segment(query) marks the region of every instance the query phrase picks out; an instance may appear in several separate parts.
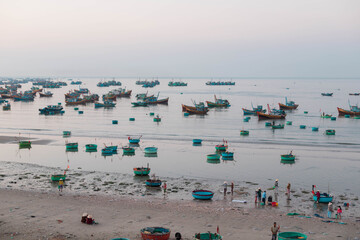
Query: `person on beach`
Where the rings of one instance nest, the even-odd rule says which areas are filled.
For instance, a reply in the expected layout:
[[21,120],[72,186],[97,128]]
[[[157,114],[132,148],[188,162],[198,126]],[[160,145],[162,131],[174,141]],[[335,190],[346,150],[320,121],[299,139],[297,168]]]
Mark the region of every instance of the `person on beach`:
[[262,194],[262,201],[265,205],[266,201],[266,192],[265,190]]
[[338,206],[337,213],[337,219],[340,219],[341,220],[342,209],[341,206]]
[[277,238],[278,231],[280,230],[280,226],[277,226],[276,222],[274,222],[274,224],[271,228],[272,235],[272,239],[270,240],[276,240]]
[[167,186],[167,184],[165,182],[163,185],[164,196],[166,194]]
[[226,196],[227,192],[227,182],[225,181],[223,185],[224,189],[224,196]]
[[261,202],[261,198],[262,192],[261,188],[258,188],[257,194],[258,202],[260,203]]
[[64,185],[63,179],[60,179],[58,185],[59,183],[58,188],[59,192],[62,192],[63,188],[63,183]]
[[328,207],[328,218],[331,218],[332,217],[333,207],[331,202],[329,202]]
[[288,182],[287,189],[287,199],[290,200],[291,184],[289,183]]
[[320,194],[319,189],[316,193],[317,201],[318,204],[320,200]]
[[233,195],[234,186],[234,182],[231,182],[231,195]]

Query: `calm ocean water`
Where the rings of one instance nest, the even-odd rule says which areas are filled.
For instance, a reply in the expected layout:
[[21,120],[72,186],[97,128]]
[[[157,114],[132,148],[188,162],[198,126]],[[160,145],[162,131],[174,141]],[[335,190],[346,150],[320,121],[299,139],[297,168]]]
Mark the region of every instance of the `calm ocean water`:
[[[34,143],[31,150],[19,150],[16,144],[0,144],[2,155],[2,161],[33,163],[48,166],[66,168],[69,159],[70,168],[132,174],[132,167],[150,164],[153,172],[160,176],[175,177],[186,177],[219,180],[251,181],[270,186],[277,177],[284,186],[289,181],[295,186],[310,188],[313,183],[325,190],[330,186],[330,191],[360,194],[357,182],[360,172],[360,119],[338,117],[336,121],[320,118],[321,111],[338,116],[336,107],[349,108],[348,101],[353,105],[360,101],[360,96],[349,96],[349,92],[360,92],[358,80],[310,79],[292,79],[288,80],[268,79],[235,80],[236,86],[206,86],[205,82],[210,79],[181,79],[188,83],[188,87],[170,87],[166,84],[172,79],[160,79],[161,85],[146,89],[134,84],[137,79],[115,79],[122,82],[122,87],[133,90],[131,99],[124,98],[118,99],[115,109],[95,109],[93,104],[78,107],[85,112],[81,115],[71,107],[65,107],[65,114],[61,116],[49,116],[39,115],[38,109],[51,104],[64,103],[64,93],[79,86],[69,85],[59,89],[51,89],[55,96],[51,98],[36,98],[34,102],[12,102],[11,112],[0,111],[1,120],[0,133],[4,136],[18,136],[53,140],[47,145]],[[243,122],[242,108],[252,108],[250,104],[277,107],[279,102],[285,102],[285,96],[299,104],[299,109],[289,113],[286,120],[292,121],[293,125],[274,131],[265,126],[265,121],[258,121],[257,117],[251,116],[250,122]],[[181,110],[181,104],[192,105],[192,101],[213,101],[215,93],[218,98],[228,99],[232,107],[225,109],[211,109],[206,116],[184,116]],[[143,135],[141,143],[134,156],[122,156],[122,152],[111,157],[102,158],[100,150],[103,144],[127,145],[127,135]],[[228,141],[230,150],[235,152],[234,161],[222,161],[216,164],[207,162],[206,155],[215,151],[214,145],[219,143],[224,139]],[[160,93],[160,98],[170,97],[169,104],[135,108],[130,105],[137,93],[144,93],[155,94]],[[101,95],[118,87],[100,88],[96,86],[100,79],[80,79],[83,83],[82,87],[89,88],[91,92]],[[295,164],[282,164],[279,156],[291,150],[297,157]],[[65,140],[79,142],[79,151],[75,153],[65,153]],[[145,157],[142,149],[147,146],[157,146],[159,150],[156,158]],[[86,153],[84,145],[88,143],[98,143],[98,153]],[[160,115],[163,120],[159,123],[154,123],[150,111]],[[192,138],[204,139],[203,146],[192,146]],[[328,136],[324,134],[325,129],[336,129],[336,136]],[[70,130],[73,136],[66,139],[62,138],[62,130]],[[250,136],[239,136],[240,129],[250,130]],[[333,97],[323,97],[320,92],[334,92]],[[23,85],[22,92],[33,87],[30,83]],[[310,127],[319,127],[319,132],[312,132]],[[119,125],[113,125],[111,120],[119,120]],[[299,129],[299,125],[306,125],[307,129]],[[129,117],[136,117],[134,122],[129,121]]]

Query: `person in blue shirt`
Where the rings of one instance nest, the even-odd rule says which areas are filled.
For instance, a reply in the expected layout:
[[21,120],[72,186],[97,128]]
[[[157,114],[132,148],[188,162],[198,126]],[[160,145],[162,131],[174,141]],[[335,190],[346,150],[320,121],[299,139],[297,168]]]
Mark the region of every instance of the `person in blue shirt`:
[[266,199],[266,191],[263,191],[262,196],[262,201],[265,205]]

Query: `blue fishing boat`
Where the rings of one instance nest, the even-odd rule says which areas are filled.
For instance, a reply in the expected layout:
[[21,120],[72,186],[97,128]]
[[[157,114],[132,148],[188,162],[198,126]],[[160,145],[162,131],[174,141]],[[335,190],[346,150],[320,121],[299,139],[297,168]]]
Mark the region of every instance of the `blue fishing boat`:
[[156,154],[158,149],[159,148],[153,147],[148,147],[144,148],[144,150],[145,154]]
[[202,139],[193,139],[192,142],[193,140],[193,144],[201,144],[202,143]]
[[332,93],[321,93],[322,96],[332,96],[334,94]]
[[319,127],[312,127],[312,131],[318,131],[319,129]]
[[111,101],[104,101],[103,103],[97,102],[95,102],[95,108],[101,108],[99,107],[109,108],[117,106],[115,105],[117,104]]
[[128,139],[129,143],[132,144],[139,144],[141,136],[139,137],[133,137],[129,136]]
[[[328,203],[333,201],[333,196],[330,196],[326,193],[321,193],[320,196],[319,203]],[[316,195],[313,195],[313,199],[316,203],[317,201],[318,200]]]
[[158,179],[149,179],[147,180],[146,180],[145,184],[147,185],[145,186],[154,187],[160,187],[162,183],[162,181]]
[[115,153],[116,155],[118,146],[114,145],[115,146],[105,146],[106,149],[111,149],[113,154]]
[[136,101],[138,102],[134,102],[130,103],[134,106],[132,107],[141,107],[139,106],[144,107],[148,106],[148,103],[143,101]]
[[192,192],[192,196],[196,199],[203,200],[209,200],[213,198],[214,194],[214,192],[207,190],[195,190]]
[[219,160],[220,159],[220,155],[218,154],[208,154],[207,156],[207,160]]
[[111,148],[106,147],[102,149],[102,155],[107,156],[113,155],[113,149]]
[[49,115],[62,114],[63,112],[63,107],[60,105],[48,105],[48,106],[41,109],[39,109],[40,113],[40,114]]
[[266,111],[267,110],[263,110],[263,106],[261,105],[256,106],[258,107],[253,107],[252,105],[252,110],[247,109],[243,108],[242,108],[244,116],[245,115],[257,115],[257,112],[261,112],[265,113]]
[[95,144],[86,144],[85,147],[86,147],[86,151],[97,151],[97,145]]
[[234,152],[230,152],[226,151],[227,152],[222,152],[221,155],[223,158],[233,158],[234,154]]

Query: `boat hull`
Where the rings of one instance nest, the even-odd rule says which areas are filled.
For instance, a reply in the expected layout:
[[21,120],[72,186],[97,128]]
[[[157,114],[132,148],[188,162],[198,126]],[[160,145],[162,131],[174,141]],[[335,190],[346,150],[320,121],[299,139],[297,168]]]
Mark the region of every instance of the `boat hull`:
[[195,190],[192,192],[192,196],[196,199],[203,200],[209,200],[213,198],[214,194],[212,191],[204,190]]
[[209,108],[214,107],[228,107],[231,105],[229,104],[218,104],[210,101],[206,101],[207,105]]
[[295,105],[290,106],[280,103],[279,102],[279,106],[280,110],[293,110],[298,109],[296,108],[300,105],[297,104],[293,104]]
[[[141,236],[143,240],[168,240],[170,236],[171,231],[169,229],[160,227],[150,227],[152,228],[147,228],[141,229]],[[152,231],[153,230],[155,231]]]
[[[320,194],[320,198],[319,203],[328,203],[333,201],[333,197],[329,196],[325,196],[324,194]],[[317,201],[317,196],[315,195],[313,195],[313,199],[316,203]]]
[[281,155],[281,160],[284,161],[294,161],[295,160],[295,156],[293,155],[288,154],[284,155]]
[[347,110],[345,110],[341,108],[338,107],[337,109],[338,109],[339,116],[343,116],[347,115],[354,116],[360,116],[360,112],[355,112]]
[[188,112],[190,114],[194,114],[203,115],[207,114],[208,110],[209,111],[207,107],[204,107],[203,110],[200,110],[195,107],[184,105],[182,105],[182,111],[184,112]]
[[149,175],[150,171],[150,168],[134,168],[133,170],[135,175],[138,176],[145,176]]
[[281,240],[298,239],[307,240],[307,236],[304,234],[296,232],[282,232],[278,234],[278,239]]
[[223,239],[221,235],[215,233],[211,233],[207,232],[209,233],[200,233],[195,235],[194,238],[194,239],[199,240],[221,240]]
[[268,119],[284,119],[286,118],[286,114],[276,115],[272,114],[268,114],[260,112],[257,112],[257,114],[259,118],[259,120]]
[[154,180],[148,179],[150,180],[146,180],[145,184],[147,185],[145,186],[154,187],[160,187],[162,183],[162,181],[160,180]]

